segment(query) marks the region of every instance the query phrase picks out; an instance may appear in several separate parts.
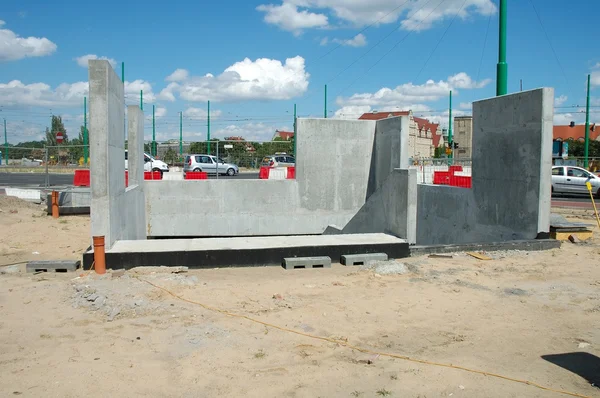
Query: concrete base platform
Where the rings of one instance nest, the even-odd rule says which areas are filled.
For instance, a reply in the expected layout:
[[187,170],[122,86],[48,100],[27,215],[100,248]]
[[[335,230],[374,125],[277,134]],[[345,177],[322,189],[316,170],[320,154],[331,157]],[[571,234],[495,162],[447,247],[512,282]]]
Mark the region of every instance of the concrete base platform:
[[[391,258],[403,258],[409,256],[409,245],[405,240],[386,234],[366,234],[295,236],[216,238],[123,241],[117,241],[111,249],[106,252],[106,268],[118,269],[123,268],[127,269],[140,266],[186,266],[192,268],[238,267],[247,266],[281,266],[284,258],[328,256],[334,262],[339,262],[342,255],[373,253],[385,253]],[[90,267],[93,261],[93,250],[84,253],[83,264],[86,269]]]
[[549,250],[561,247],[561,241],[550,239],[539,239],[537,240],[520,240],[492,243],[475,243],[469,244],[447,245],[413,246],[410,247],[410,254],[412,257],[432,254],[451,253],[470,251],[498,251],[509,250],[538,251]]
[[[90,188],[74,188],[67,190],[59,191],[59,215],[65,215],[90,214],[91,196],[91,192]],[[52,214],[51,194],[51,190],[46,191],[47,214]]]

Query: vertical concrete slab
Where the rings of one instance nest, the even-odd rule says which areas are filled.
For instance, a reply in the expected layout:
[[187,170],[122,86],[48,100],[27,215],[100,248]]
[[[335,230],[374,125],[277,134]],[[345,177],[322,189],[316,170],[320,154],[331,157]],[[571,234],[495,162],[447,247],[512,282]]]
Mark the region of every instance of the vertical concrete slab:
[[477,222],[481,225],[505,227],[513,231],[510,235],[499,235],[500,240],[523,239],[533,239],[539,234],[549,234],[549,225],[551,186],[552,129],[554,90],[550,88],[543,88],[475,102],[473,104],[474,129],[473,134],[473,189],[477,207]]
[[549,236],[549,226],[551,187],[551,151],[554,89],[544,88],[473,102],[474,127],[473,141],[472,189],[438,186],[418,185],[417,244],[479,243],[541,238]]
[[128,123],[128,162],[129,186],[142,185],[144,180],[144,157],[143,153],[144,149],[144,115],[142,110],[137,106],[131,105],[127,107]]
[[116,74],[108,62],[103,60],[90,60],[89,65],[89,92],[90,96],[89,107],[90,148],[91,163],[90,168],[91,196],[91,228],[93,236],[104,236],[107,248],[111,247],[118,237],[119,214],[111,210],[115,205],[115,199],[125,191],[124,160],[124,89],[121,80]]
[[302,208],[313,211],[320,210],[352,210],[357,211],[364,203],[366,197],[368,176],[369,176],[376,123],[372,121],[344,120],[330,119],[298,119],[297,123],[298,135],[296,163],[296,180],[299,186],[300,204]]
[[417,189],[416,170],[395,169],[377,191],[371,195],[365,204],[342,230],[342,234],[371,233],[388,233],[404,239],[410,244],[416,244],[417,222]]

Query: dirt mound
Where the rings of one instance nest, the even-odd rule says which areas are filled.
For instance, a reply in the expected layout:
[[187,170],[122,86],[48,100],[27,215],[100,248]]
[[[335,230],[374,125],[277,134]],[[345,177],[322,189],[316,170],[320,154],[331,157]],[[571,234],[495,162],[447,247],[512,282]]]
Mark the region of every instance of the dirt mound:
[[21,199],[12,196],[0,195],[0,210],[5,211],[17,210],[26,209],[30,209],[35,210],[40,209],[40,205]]

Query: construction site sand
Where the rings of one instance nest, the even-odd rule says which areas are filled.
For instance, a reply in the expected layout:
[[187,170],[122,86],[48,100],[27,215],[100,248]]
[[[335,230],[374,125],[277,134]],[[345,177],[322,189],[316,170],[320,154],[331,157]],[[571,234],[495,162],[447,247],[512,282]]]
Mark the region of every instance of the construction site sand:
[[[335,265],[330,269],[285,270],[277,267],[203,270],[148,268],[130,270],[121,276],[78,273],[26,275],[23,265],[0,267],[0,385],[1,396],[96,397],[116,396],[175,397],[212,397],[217,396],[288,397],[557,397],[563,395],[488,376],[358,352],[344,346],[345,342],[359,347],[491,372],[589,396],[600,396],[600,391],[579,375],[542,358],[547,355],[573,353],[594,358],[600,357],[600,239],[546,252],[506,252],[486,253],[493,259],[485,262],[459,252],[450,259],[420,257],[365,269]],[[38,259],[77,259],[89,244],[89,220],[84,217],[53,218],[43,215],[40,207],[0,197],[0,264]],[[310,335],[336,340],[342,343],[318,340],[217,313],[178,299],[144,281],[163,287],[180,297]],[[384,268],[386,276],[375,273]]]

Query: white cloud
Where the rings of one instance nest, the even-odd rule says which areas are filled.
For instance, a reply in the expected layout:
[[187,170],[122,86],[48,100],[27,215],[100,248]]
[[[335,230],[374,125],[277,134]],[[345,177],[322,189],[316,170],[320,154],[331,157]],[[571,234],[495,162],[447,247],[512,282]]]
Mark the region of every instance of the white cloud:
[[[28,57],[38,57],[50,55],[56,51],[57,45],[48,39],[47,38],[27,37],[21,37],[12,31],[7,29],[0,29],[0,62],[19,60]],[[4,21],[0,20],[0,27],[6,24]]]
[[205,101],[210,100],[218,102],[253,100],[286,100],[303,94],[307,90],[309,74],[305,70],[305,63],[304,58],[298,56],[286,59],[284,64],[278,60],[263,58],[253,61],[247,58],[243,61],[235,63],[218,76],[207,74],[203,76],[191,76],[179,83],[173,83],[163,90],[160,95],[163,99],[174,100],[174,93],[179,93],[180,97],[187,101]]
[[345,106],[339,109],[335,113],[334,118],[343,119],[358,119],[362,114],[373,111],[372,110],[371,106],[367,105],[361,105],[357,106]]
[[329,38],[327,37],[325,37],[320,40],[320,45],[322,46],[326,46],[329,42]]
[[367,41],[365,36],[361,33],[360,33],[351,39],[346,40],[338,39],[333,39],[333,42],[340,44],[344,46],[358,47],[362,47],[367,45]]
[[[41,82],[37,83],[26,84],[18,80],[14,80],[7,83],[0,83],[0,105],[9,106],[39,106],[53,108],[62,108],[72,106],[81,106],[84,96],[88,96],[89,88],[88,82],[63,83],[53,89],[50,85]],[[152,91],[152,87],[149,83],[142,80],[136,80],[132,82],[125,82],[125,102],[128,104],[139,104],[139,100],[140,90],[144,90],[144,102],[153,102],[157,99]]]
[[174,92],[181,86],[177,83],[173,82],[174,83],[170,83],[163,89],[161,91],[158,95],[158,99],[173,102],[176,100]]
[[596,86],[600,86],[600,70],[596,70],[591,73],[590,81],[591,85]]
[[[183,116],[189,119],[196,120],[207,120],[208,113],[206,109],[190,107],[183,112]],[[211,116],[211,120],[219,118],[223,112],[220,110],[211,110],[210,114]]]
[[105,56],[98,57],[97,55],[93,54],[89,54],[79,57],[75,58],[75,60],[79,66],[86,68],[88,68],[88,61],[91,60],[107,60],[113,68],[115,68],[117,63],[115,59],[109,58]]
[[296,35],[300,35],[303,29],[311,28],[326,27],[328,24],[328,17],[323,14],[313,13],[306,10],[299,11],[298,6],[290,2],[284,2],[280,5],[260,5],[255,9],[265,13],[264,21],[277,26],[283,30],[292,32]]
[[472,108],[472,102],[461,102],[459,105],[459,109],[467,110],[471,110]]
[[171,82],[176,82],[185,80],[189,77],[189,73],[187,70],[183,69],[176,69],[172,74],[168,76],[165,80]]
[[[461,19],[466,19],[474,15],[488,16],[498,11],[493,0],[415,0],[400,2],[396,0],[282,0],[282,4],[276,5],[272,4],[259,6],[257,9],[266,13],[265,22],[276,25],[284,30],[291,31],[297,34],[303,29],[312,28],[323,28],[329,26],[330,20],[334,18],[339,20],[340,24],[349,23],[355,26],[363,26],[373,24],[385,24],[394,23],[400,20],[402,29],[419,31],[431,28],[444,19],[458,14]],[[298,11],[298,7],[302,7],[302,11]]]
[[396,107],[405,109],[410,106],[424,102],[432,102],[448,96],[450,90],[461,89],[473,89],[485,87],[491,80],[487,79],[480,82],[476,82],[465,73],[463,72],[451,76],[445,81],[438,81],[428,80],[425,84],[419,85],[415,85],[412,83],[407,83],[392,89],[386,87],[381,89],[374,93],[367,93],[355,94],[348,98],[338,97],[336,102],[340,106],[352,106],[367,105],[374,107]]
[[78,82],[70,84],[64,83],[53,89],[48,84],[42,83],[38,83],[26,84],[18,80],[14,80],[7,83],[0,83],[0,105],[11,106],[41,106],[53,108],[73,106],[81,104],[84,96],[88,94],[88,82]]
[[[154,113],[155,120],[161,119],[167,115],[167,110],[165,107],[159,106],[155,106]],[[147,121],[152,121],[152,109],[151,107],[146,111],[145,112]]]
[[555,102],[554,105],[555,107],[559,107],[563,105],[568,99],[568,97],[564,95],[560,95],[562,96],[555,98]]

